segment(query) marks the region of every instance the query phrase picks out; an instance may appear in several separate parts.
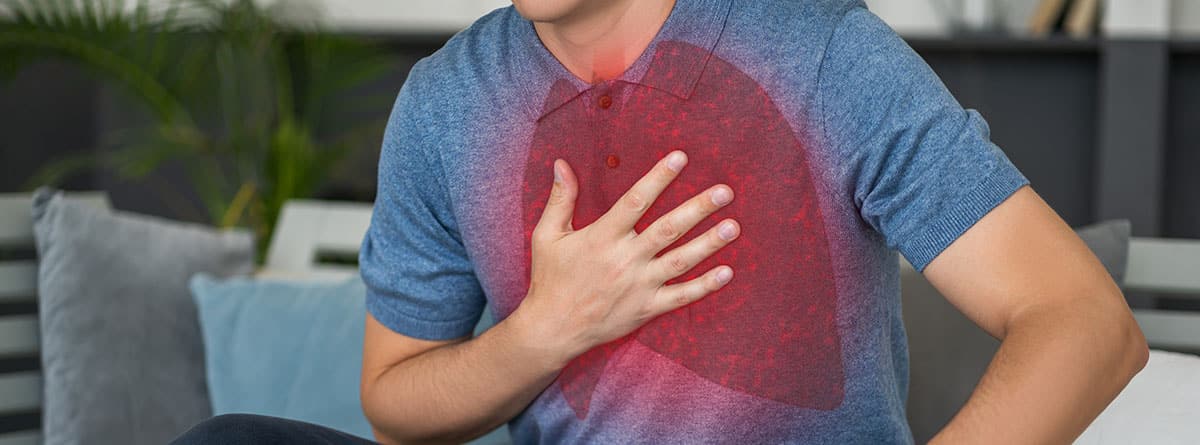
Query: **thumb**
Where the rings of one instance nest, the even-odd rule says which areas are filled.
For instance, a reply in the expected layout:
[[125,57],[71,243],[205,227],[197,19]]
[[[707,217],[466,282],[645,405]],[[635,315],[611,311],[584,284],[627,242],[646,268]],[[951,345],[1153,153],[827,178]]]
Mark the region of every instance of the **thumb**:
[[559,234],[571,232],[575,202],[578,192],[578,186],[577,179],[567,162],[558,158],[554,163],[554,181],[547,204],[538,224],[538,228]]

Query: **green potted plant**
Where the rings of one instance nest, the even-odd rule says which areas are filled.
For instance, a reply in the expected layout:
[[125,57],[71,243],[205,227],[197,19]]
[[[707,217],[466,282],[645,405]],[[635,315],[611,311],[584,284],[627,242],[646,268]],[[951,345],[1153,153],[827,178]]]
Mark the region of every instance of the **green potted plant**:
[[[316,25],[299,21],[304,15],[278,8],[295,8],[296,2],[277,2],[268,9],[250,0],[173,0],[157,6],[143,0],[133,5],[117,0],[0,0],[12,18],[0,25],[0,75],[15,73],[30,63],[49,58],[67,60],[87,70],[107,84],[115,85],[146,110],[146,123],[114,132],[106,138],[113,148],[79,154],[51,164],[34,177],[39,184],[52,183],[81,168],[103,168],[128,178],[141,178],[172,161],[186,172],[187,184],[177,185],[198,194],[206,216],[214,225],[251,227],[265,246],[283,204],[289,199],[311,197],[324,180],[354,149],[370,145],[378,138],[385,120],[381,117],[347,126],[336,117],[358,111],[335,99],[379,77],[389,66],[383,51],[371,42],[321,31]],[[350,103],[379,109],[380,101]]]

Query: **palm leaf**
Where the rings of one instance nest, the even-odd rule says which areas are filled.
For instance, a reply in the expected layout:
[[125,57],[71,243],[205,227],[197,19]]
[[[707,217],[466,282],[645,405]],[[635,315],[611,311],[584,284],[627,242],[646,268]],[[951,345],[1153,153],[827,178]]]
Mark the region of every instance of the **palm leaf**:
[[38,169],[24,185],[25,189],[32,190],[44,185],[56,186],[61,184],[69,177],[91,168],[101,165],[100,156],[92,152],[78,152],[52,161]]
[[29,64],[48,58],[68,59],[117,84],[150,110],[154,123],[111,134],[100,153],[65,158],[46,167],[36,178],[51,183],[83,168],[98,167],[128,178],[156,178],[152,173],[168,162],[184,168],[191,188],[201,197],[209,220],[220,225],[239,224],[253,227],[263,241],[268,238],[282,205],[291,198],[310,197],[351,150],[372,145],[384,125],[380,118],[335,131],[323,128],[355,105],[366,102],[384,110],[390,99],[365,97],[346,101],[344,96],[387,71],[390,65],[377,47],[362,41],[328,35],[314,26],[296,27],[277,19],[282,2],[265,9],[253,0],[136,0],[131,4],[123,0],[0,0],[0,6],[11,11],[12,21],[0,26],[0,76],[10,76]]

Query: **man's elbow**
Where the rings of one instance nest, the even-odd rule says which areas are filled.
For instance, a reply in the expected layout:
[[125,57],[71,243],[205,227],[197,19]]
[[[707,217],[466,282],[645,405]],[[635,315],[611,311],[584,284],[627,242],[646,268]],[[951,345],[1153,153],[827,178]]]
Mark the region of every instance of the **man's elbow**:
[[393,405],[385,405],[381,397],[387,397],[383,393],[384,389],[375,385],[376,378],[360,386],[360,402],[363,413],[371,427],[375,441],[382,445],[419,444],[464,443],[472,438],[464,439],[456,435],[445,432],[431,431],[427,429],[428,425],[418,425],[402,421],[409,416],[394,411],[397,407]]
[[[1066,329],[1077,332],[1075,338],[1099,361],[1095,363],[1108,375],[1109,379],[1123,387],[1146,366],[1149,358],[1149,350],[1146,339],[1120,291],[1114,290],[1103,293],[1104,298],[1089,297],[1072,301],[1068,304],[1056,307],[1055,315],[1048,316],[1062,329]],[[1071,317],[1071,313],[1083,315],[1078,317]],[[1094,293],[1082,293],[1086,295],[1097,295]],[[1081,307],[1091,309],[1081,311]]]
[[383,417],[380,412],[383,408],[378,405],[376,390],[376,385],[381,373],[375,373],[369,374],[364,371],[360,383],[360,405],[364,415],[370,424],[375,441],[383,445],[390,445],[402,443],[401,441],[384,432],[381,428],[381,420]]
[[382,444],[395,443],[377,427],[371,401],[371,394],[373,379],[369,379],[364,375],[360,384],[360,406],[364,415],[370,424],[375,441]]
[[1121,387],[1125,385],[1146,366],[1149,359],[1149,350],[1146,338],[1131,311],[1122,292],[1115,285],[1103,293],[1103,299],[1091,299],[1091,304],[1100,311],[1092,320],[1094,334],[1101,341],[1112,368],[1113,375],[1121,377]]
[[1094,346],[1093,351],[1103,357],[1110,376],[1123,387],[1146,366],[1149,358],[1149,350],[1146,338],[1128,306],[1123,293],[1114,290],[1111,294],[1106,294],[1106,298],[1098,300],[1093,298],[1089,301],[1097,311],[1093,312],[1094,316],[1089,318],[1088,324]]
[[1128,379],[1131,379],[1146,366],[1149,359],[1149,348],[1145,337],[1135,319],[1130,315],[1125,317],[1125,322],[1120,330],[1123,334],[1122,338],[1124,347],[1122,350],[1124,368],[1127,372]]

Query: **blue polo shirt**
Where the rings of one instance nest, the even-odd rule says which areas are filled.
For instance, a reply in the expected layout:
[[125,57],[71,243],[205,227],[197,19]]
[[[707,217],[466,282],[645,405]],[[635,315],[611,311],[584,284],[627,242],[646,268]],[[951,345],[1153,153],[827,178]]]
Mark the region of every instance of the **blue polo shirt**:
[[549,195],[554,158],[568,160],[581,181],[574,226],[589,225],[660,158],[673,149],[688,152],[691,163],[637,226],[639,230],[701,190],[718,183],[728,184],[738,197],[679,243],[730,216],[742,225],[741,238],[675,281],[690,279],[721,263],[732,266],[736,276],[728,286],[692,305],[656,318],[634,333],[579,356],[509,426],[516,442],[687,443],[911,443],[904,412],[908,362],[900,307],[897,251],[920,270],[981,217],[1028,182],[989,139],[986,122],[956,102],[927,65],[859,0],[679,0],[649,47],[620,77],[589,85],[572,75],[543,46],[530,23],[509,6],[485,16],[414,67],[399,96],[384,139],[375,212],[360,255],[369,313],[395,332],[419,339],[440,340],[469,336],[485,307],[500,321],[518,307],[528,288],[530,235]]

